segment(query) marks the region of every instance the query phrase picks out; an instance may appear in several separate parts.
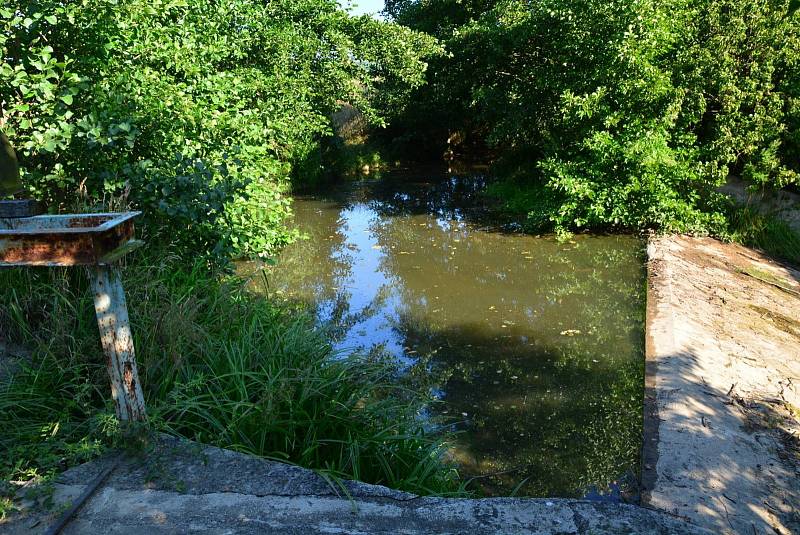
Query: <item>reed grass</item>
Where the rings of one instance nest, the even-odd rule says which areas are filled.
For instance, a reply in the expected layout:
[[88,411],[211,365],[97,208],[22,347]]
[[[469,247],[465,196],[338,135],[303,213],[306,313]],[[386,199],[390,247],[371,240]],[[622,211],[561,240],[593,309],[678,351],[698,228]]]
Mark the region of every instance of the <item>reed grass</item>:
[[[246,291],[244,282],[226,274],[212,273],[200,263],[184,268],[179,258],[162,253],[137,256],[123,272],[139,367],[151,429],[314,469],[336,478],[350,478],[422,494],[451,495],[464,491],[453,468],[446,462],[444,436],[427,432],[421,414],[429,400],[425,394],[404,386],[393,362],[370,355],[336,355],[324,335],[303,312],[278,307],[265,298]],[[30,348],[30,354],[19,359],[15,370],[0,375],[0,478],[7,481],[52,474],[104,451],[118,436],[86,276],[80,269],[22,270],[0,270],[0,338],[12,346]]]

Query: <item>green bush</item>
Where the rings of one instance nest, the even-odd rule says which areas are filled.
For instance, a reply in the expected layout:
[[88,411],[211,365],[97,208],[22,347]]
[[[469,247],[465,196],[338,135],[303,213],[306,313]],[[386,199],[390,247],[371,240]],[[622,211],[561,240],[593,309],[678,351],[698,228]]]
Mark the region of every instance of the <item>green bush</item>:
[[341,101],[351,102],[376,124],[382,121],[375,94],[399,95],[424,81],[425,56],[438,50],[430,37],[366,17],[351,17],[332,0],[276,0],[267,2],[188,0],[96,0],[27,2],[12,0],[0,6],[0,123],[19,152],[26,186],[34,196],[47,202],[51,210],[119,208],[130,205],[145,210],[153,233],[164,228],[166,237],[189,246],[195,255],[210,251],[222,256],[267,255],[294,237],[282,224],[290,206],[283,194],[293,176],[318,173],[320,167],[304,163],[319,152],[318,143],[331,132],[329,117]]
[[[266,299],[248,292],[238,278],[221,281],[200,267],[183,269],[178,258],[170,255],[154,263],[153,256],[140,257],[124,274],[140,377],[153,429],[211,444],[293,463],[335,476],[356,479],[423,494],[461,492],[456,475],[444,459],[445,436],[428,434],[420,414],[429,400],[402,385],[393,363],[361,355],[336,355],[308,316],[271,305]],[[92,457],[114,441],[116,424],[87,281],[81,270],[13,270],[0,271],[0,339],[33,349],[15,372],[0,377],[0,481],[22,480],[55,472]]]
[[800,107],[800,12],[791,0],[576,0],[543,0],[531,3],[514,0],[455,2],[451,0],[397,0],[388,6],[398,21],[432,33],[444,41],[450,55],[433,63],[429,86],[419,89],[409,125],[418,129],[465,129],[482,135],[503,157],[516,158],[529,183],[541,183],[560,199],[549,215],[551,224],[564,230],[603,226],[652,227],[668,231],[721,232],[725,227],[724,204],[714,190],[733,172],[757,185],[779,187],[798,181],[798,127]]

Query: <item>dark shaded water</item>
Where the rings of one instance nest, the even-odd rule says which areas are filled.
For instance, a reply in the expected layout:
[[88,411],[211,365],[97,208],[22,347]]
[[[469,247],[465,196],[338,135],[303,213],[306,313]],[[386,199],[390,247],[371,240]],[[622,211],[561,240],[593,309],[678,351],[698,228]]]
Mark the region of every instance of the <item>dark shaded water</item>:
[[569,243],[488,229],[481,208],[474,203],[484,183],[480,176],[455,176],[433,172],[395,174],[382,179],[345,184],[334,197],[297,197],[295,223],[309,238],[288,248],[268,275],[272,294],[309,303],[323,322],[334,322],[338,349],[386,350],[409,364],[422,362],[443,401],[435,410],[454,419],[459,433],[453,453],[461,465],[461,473],[488,494],[543,495],[577,495],[594,483],[601,487],[626,474],[636,474],[641,444],[645,275],[643,241],[629,236],[577,236]]

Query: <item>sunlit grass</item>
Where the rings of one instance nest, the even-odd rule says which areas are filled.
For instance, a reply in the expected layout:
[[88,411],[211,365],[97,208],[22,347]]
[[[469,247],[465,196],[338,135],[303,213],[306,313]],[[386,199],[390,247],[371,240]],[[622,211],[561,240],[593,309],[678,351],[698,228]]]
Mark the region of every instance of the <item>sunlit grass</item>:
[[[307,316],[277,307],[265,298],[249,294],[240,280],[208,273],[202,265],[186,268],[168,254],[154,263],[152,256],[139,258],[124,274],[140,372],[152,429],[207,443],[301,465],[336,477],[356,479],[423,494],[448,494],[461,491],[455,471],[445,462],[443,437],[426,434],[420,414],[428,400],[399,384],[393,362],[356,355],[333,355],[329,344]],[[117,431],[90,295],[83,272],[76,270],[7,270],[0,272],[3,308],[0,312],[0,337],[33,350],[29,360],[22,360],[19,370],[0,379],[0,478],[5,481],[51,474],[96,455],[112,444]]]

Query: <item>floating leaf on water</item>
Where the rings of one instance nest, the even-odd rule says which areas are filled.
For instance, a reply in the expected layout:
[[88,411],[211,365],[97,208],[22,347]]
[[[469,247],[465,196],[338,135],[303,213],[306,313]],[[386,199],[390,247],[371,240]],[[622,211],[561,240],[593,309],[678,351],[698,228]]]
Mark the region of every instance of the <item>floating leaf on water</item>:
[[567,330],[561,331],[560,335],[565,336],[574,336],[582,333],[581,332],[580,330],[573,329],[569,329]]

